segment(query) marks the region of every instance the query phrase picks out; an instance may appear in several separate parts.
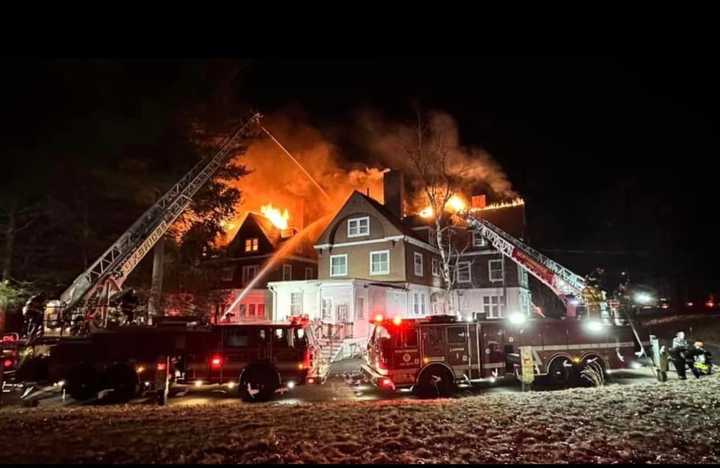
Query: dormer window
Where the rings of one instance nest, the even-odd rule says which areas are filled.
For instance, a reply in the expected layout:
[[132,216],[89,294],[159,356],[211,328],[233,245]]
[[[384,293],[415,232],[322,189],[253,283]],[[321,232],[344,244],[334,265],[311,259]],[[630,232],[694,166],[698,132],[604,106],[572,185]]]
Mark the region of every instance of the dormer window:
[[258,251],[258,245],[259,247],[258,238],[249,238],[245,240],[245,252],[253,252]]
[[479,230],[474,230],[473,233],[473,246],[478,247],[486,247],[488,244],[487,240],[481,235]]
[[369,235],[369,217],[361,217],[359,218],[353,218],[348,220],[348,237],[357,237]]

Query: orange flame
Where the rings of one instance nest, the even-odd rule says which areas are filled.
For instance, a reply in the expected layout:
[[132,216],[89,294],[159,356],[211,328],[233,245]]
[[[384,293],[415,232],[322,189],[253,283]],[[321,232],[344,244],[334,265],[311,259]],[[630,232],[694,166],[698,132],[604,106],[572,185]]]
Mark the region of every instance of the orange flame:
[[288,229],[288,224],[289,214],[287,208],[282,212],[277,208],[273,207],[272,204],[267,204],[262,206],[260,210],[262,214],[266,217],[279,229]]
[[[445,211],[456,212],[460,212],[465,210],[467,206],[466,202],[460,195],[454,194],[456,195],[452,195],[445,205]],[[428,218],[432,217],[434,213],[432,206],[427,206],[418,213],[420,217]]]
[[490,210],[510,207],[521,206],[525,204],[524,199],[520,198],[516,198],[510,201],[494,203],[486,206],[486,207],[478,209],[474,209],[471,211],[477,211]]

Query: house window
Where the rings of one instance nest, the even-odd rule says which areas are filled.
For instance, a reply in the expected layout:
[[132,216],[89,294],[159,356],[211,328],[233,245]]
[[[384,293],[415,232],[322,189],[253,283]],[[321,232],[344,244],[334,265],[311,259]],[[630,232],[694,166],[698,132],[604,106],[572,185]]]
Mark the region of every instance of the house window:
[[420,276],[420,277],[424,275],[423,266],[423,257],[422,253],[420,253],[416,252],[415,254],[414,252],[414,272],[416,276]]
[[495,282],[503,280],[503,262],[502,258],[497,260],[491,260],[488,262],[489,268],[489,277],[490,281]]
[[284,264],[283,267],[282,271],[282,275],[283,281],[288,281],[292,280],[292,265],[288,264]]
[[432,275],[436,277],[440,277],[440,263],[438,259],[433,257],[432,262]]
[[462,262],[458,262],[457,266],[457,270],[456,277],[458,283],[467,283],[471,282],[471,270],[469,261]]
[[341,255],[332,255],[330,258],[330,277],[339,276],[347,276],[347,254],[343,254]]
[[356,313],[357,319],[364,319],[364,298],[362,297],[358,297],[357,300],[357,304]]
[[233,279],[234,267],[226,267],[221,270],[221,280],[224,281],[232,281]]
[[291,293],[291,315],[301,315],[303,312],[303,295],[302,291],[297,293]]
[[323,300],[322,298],[321,311],[321,316],[322,320],[329,320],[331,319],[332,307],[332,302],[331,298],[324,298]]
[[249,238],[245,240],[245,252],[253,252],[258,251],[258,238]]
[[426,315],[426,311],[427,297],[426,295],[421,293],[420,296],[420,315]]
[[349,323],[348,309],[348,305],[346,304],[341,304],[337,306],[336,315],[338,324],[339,323]]
[[369,217],[364,217],[360,218],[354,218],[348,220],[348,237],[357,237],[362,236],[369,235]]
[[243,285],[247,285],[257,274],[258,270],[258,265],[246,265],[242,267],[242,281]]
[[261,304],[257,304],[257,317],[260,318],[265,318],[265,304],[263,303],[259,303]]
[[384,251],[370,252],[370,274],[372,275],[389,274],[389,249]]
[[504,316],[505,300],[505,296],[483,296],[483,310],[487,318],[501,318]]
[[473,233],[473,246],[478,247],[484,247],[488,245],[488,243],[486,239],[481,235],[479,230],[474,230]]
[[305,280],[309,280],[313,278],[313,269],[310,267],[306,267],[305,270]]
[[248,307],[248,317],[252,317],[251,318],[256,316],[256,304],[249,304]]
[[419,310],[420,304],[419,295],[418,293],[414,293],[413,295],[414,299],[413,304],[413,312],[415,315],[419,315]]

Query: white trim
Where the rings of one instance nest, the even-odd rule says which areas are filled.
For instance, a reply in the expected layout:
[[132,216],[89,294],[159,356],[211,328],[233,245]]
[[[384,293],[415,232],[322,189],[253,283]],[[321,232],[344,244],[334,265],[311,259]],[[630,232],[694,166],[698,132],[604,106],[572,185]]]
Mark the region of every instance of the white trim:
[[[363,217],[349,218],[347,221],[347,236],[348,238],[368,236],[370,235],[370,219],[368,215]],[[357,222],[357,228],[358,234],[350,234],[350,222]],[[367,220],[367,232],[363,233],[360,233],[360,221]]]
[[[332,277],[341,277],[348,276],[348,268],[349,270],[348,261],[348,254],[338,254],[336,255],[331,255],[329,261],[329,276]],[[333,258],[338,258],[340,257],[344,257],[345,261],[345,273],[343,274],[337,274],[333,275],[332,272],[333,261],[332,263]]]
[[[390,250],[382,250],[380,251],[371,251],[369,254],[369,275],[375,276],[378,275],[385,275],[390,274]],[[372,260],[373,254],[383,254],[383,253],[387,255],[387,271],[377,272],[372,272]]]
[[629,341],[631,342],[609,343],[592,343],[569,345],[557,345],[537,346],[533,346],[533,349],[540,351],[555,351],[568,350],[591,349],[596,349],[621,348],[635,346],[635,342]]
[[[456,282],[459,283],[467,284],[468,283],[472,283],[472,279],[471,262],[467,261],[459,261],[456,265]],[[460,278],[459,272],[460,268],[459,268],[461,264],[465,264],[467,265],[468,273],[468,280],[466,281],[461,281]]]
[[[418,252],[414,252],[413,259],[413,271],[416,277],[424,277],[424,257],[422,253]],[[419,256],[420,260],[419,266],[420,268],[420,273],[417,272],[418,265],[416,261]]]
[[375,243],[380,243],[388,241],[396,241],[403,240],[404,236],[400,235],[396,236],[393,236],[376,239],[340,243],[330,244],[329,243],[323,244],[319,244],[314,246],[315,249],[329,248],[332,247],[342,247],[360,245]]
[[[498,251],[494,250],[486,250],[482,251],[477,251],[465,252],[460,255],[460,257],[472,256],[485,255],[500,255],[502,254]],[[458,255],[451,255],[451,257],[455,257]]]
[[[488,261],[488,278],[490,282],[500,282],[504,281],[504,263],[502,258],[498,259],[492,259]],[[499,279],[493,279],[492,276],[492,269],[493,271],[491,264],[494,262],[499,262],[501,266],[500,270],[501,272],[501,278]]]
[[396,236],[391,236],[378,239],[374,239],[361,241],[357,241],[338,243],[333,244],[327,243],[314,245],[314,249],[319,249],[335,247],[342,247],[360,245],[375,243],[380,243],[390,241],[405,241],[411,244],[425,249],[434,253],[439,253],[439,250],[429,244],[419,240],[411,236],[398,235]]

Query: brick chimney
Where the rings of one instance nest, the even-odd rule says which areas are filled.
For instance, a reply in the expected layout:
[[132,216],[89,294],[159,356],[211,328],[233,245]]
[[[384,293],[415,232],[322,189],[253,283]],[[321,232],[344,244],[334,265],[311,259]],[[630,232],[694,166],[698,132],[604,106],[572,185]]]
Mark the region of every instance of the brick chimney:
[[483,194],[479,195],[473,195],[471,201],[471,208],[474,209],[481,209],[485,208],[486,204],[486,196]]
[[395,215],[402,220],[404,213],[404,202],[405,198],[404,183],[404,175],[401,171],[395,170],[391,170],[383,174],[383,193],[384,205]]

